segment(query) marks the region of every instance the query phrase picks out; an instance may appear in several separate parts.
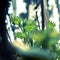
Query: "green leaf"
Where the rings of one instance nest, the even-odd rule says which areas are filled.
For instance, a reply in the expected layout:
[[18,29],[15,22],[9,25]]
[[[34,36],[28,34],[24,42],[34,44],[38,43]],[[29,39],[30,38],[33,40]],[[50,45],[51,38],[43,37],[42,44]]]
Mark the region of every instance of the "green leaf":
[[60,40],[60,33],[56,32],[55,30],[53,33],[52,31],[49,35],[50,38],[53,39],[58,40],[56,41]]
[[27,25],[35,25],[35,21],[33,20],[28,20],[26,24]]
[[[37,48],[33,48],[31,47],[25,50],[21,49],[21,47],[18,48],[18,46],[17,48],[15,44],[15,51],[16,51],[18,55],[23,56],[29,57],[32,58],[36,58],[33,60],[37,59],[35,60],[53,60],[54,58],[54,56],[55,54],[52,55],[48,50],[41,49]],[[29,60],[29,59],[28,58],[28,60]]]
[[37,26],[32,26],[28,25],[30,26],[25,26],[24,28],[26,32],[30,32],[34,30],[36,27]]
[[30,32],[36,29],[37,27],[35,23],[35,21],[31,20],[29,20],[25,22],[27,24],[24,26],[24,30],[27,32]]
[[19,22],[20,24],[22,19],[18,17],[14,17],[16,16],[12,17],[11,18],[11,19],[14,25],[19,25]]
[[21,33],[17,32],[19,33],[15,33],[15,36],[19,38],[26,38],[26,34],[25,33]]

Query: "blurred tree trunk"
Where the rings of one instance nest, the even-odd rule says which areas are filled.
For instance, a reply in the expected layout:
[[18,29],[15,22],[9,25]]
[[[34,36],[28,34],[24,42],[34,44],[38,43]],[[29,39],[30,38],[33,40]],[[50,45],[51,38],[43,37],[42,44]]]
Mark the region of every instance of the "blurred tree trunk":
[[[60,21],[60,2],[59,4],[60,0],[56,0],[56,2],[58,10],[59,18],[59,23]],[[59,24],[59,33],[60,31],[60,22]]]
[[25,3],[27,3],[26,7],[27,11],[27,19],[29,19],[29,10],[30,0],[26,0],[28,1]]
[[[60,5],[59,3],[58,8],[59,18],[59,23],[60,21]],[[60,31],[60,23],[59,25],[59,33]],[[58,1],[59,2],[60,2],[60,0]]]
[[42,30],[44,30],[46,26],[46,24],[48,20],[49,14],[48,16],[47,5],[47,0],[42,0],[40,1],[41,3],[41,8],[42,20]]
[[12,0],[13,11],[13,15],[16,16],[16,0]]
[[[41,8],[42,20],[42,30],[46,29],[46,25],[48,21],[49,18],[48,17],[47,4],[47,0],[41,0]],[[42,48],[47,48],[47,41],[44,41],[42,45]]]

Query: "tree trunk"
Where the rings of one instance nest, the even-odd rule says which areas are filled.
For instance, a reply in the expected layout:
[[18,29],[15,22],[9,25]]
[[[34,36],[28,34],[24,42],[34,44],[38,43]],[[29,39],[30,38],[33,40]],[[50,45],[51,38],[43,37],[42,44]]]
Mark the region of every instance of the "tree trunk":
[[49,18],[47,10],[47,0],[41,0],[41,8],[42,20],[42,30],[44,30],[46,26],[47,20],[48,22],[48,16]]
[[13,15],[16,16],[16,0],[12,0],[13,11]]

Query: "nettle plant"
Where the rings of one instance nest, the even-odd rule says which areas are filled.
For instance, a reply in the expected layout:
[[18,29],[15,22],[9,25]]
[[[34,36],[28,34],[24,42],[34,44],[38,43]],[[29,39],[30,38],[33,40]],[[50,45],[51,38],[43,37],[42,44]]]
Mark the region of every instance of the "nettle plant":
[[[18,25],[22,31],[23,32],[19,32],[15,33],[15,36],[21,39],[24,39],[24,43],[31,43],[27,45],[34,47],[38,47],[42,49],[46,49],[50,51],[50,52],[53,52],[57,54],[59,58],[58,59],[60,58],[59,55],[60,49],[58,48],[59,46],[58,47],[58,42],[60,39],[60,33],[58,33],[55,29],[55,23],[51,22],[52,21],[48,21],[48,23],[46,25],[46,29],[44,30],[40,30],[36,29],[39,27],[36,25],[36,21],[35,20],[31,20],[23,19],[19,17],[11,17],[11,19],[14,25]],[[52,54],[53,54],[54,53],[52,53]]]

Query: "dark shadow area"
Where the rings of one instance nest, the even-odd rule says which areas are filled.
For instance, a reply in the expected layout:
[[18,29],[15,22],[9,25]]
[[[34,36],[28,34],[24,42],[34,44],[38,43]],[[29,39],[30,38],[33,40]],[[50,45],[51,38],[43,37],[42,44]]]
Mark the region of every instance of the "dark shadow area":
[[28,17],[27,13],[21,13],[19,16],[24,19]]
[[8,13],[8,8],[10,4],[9,2],[12,0],[0,0],[0,55],[1,59],[8,60],[13,60],[12,57],[13,53],[11,49],[12,49],[12,47],[9,42],[8,39],[8,32],[7,32],[5,20],[6,20],[6,16]]

